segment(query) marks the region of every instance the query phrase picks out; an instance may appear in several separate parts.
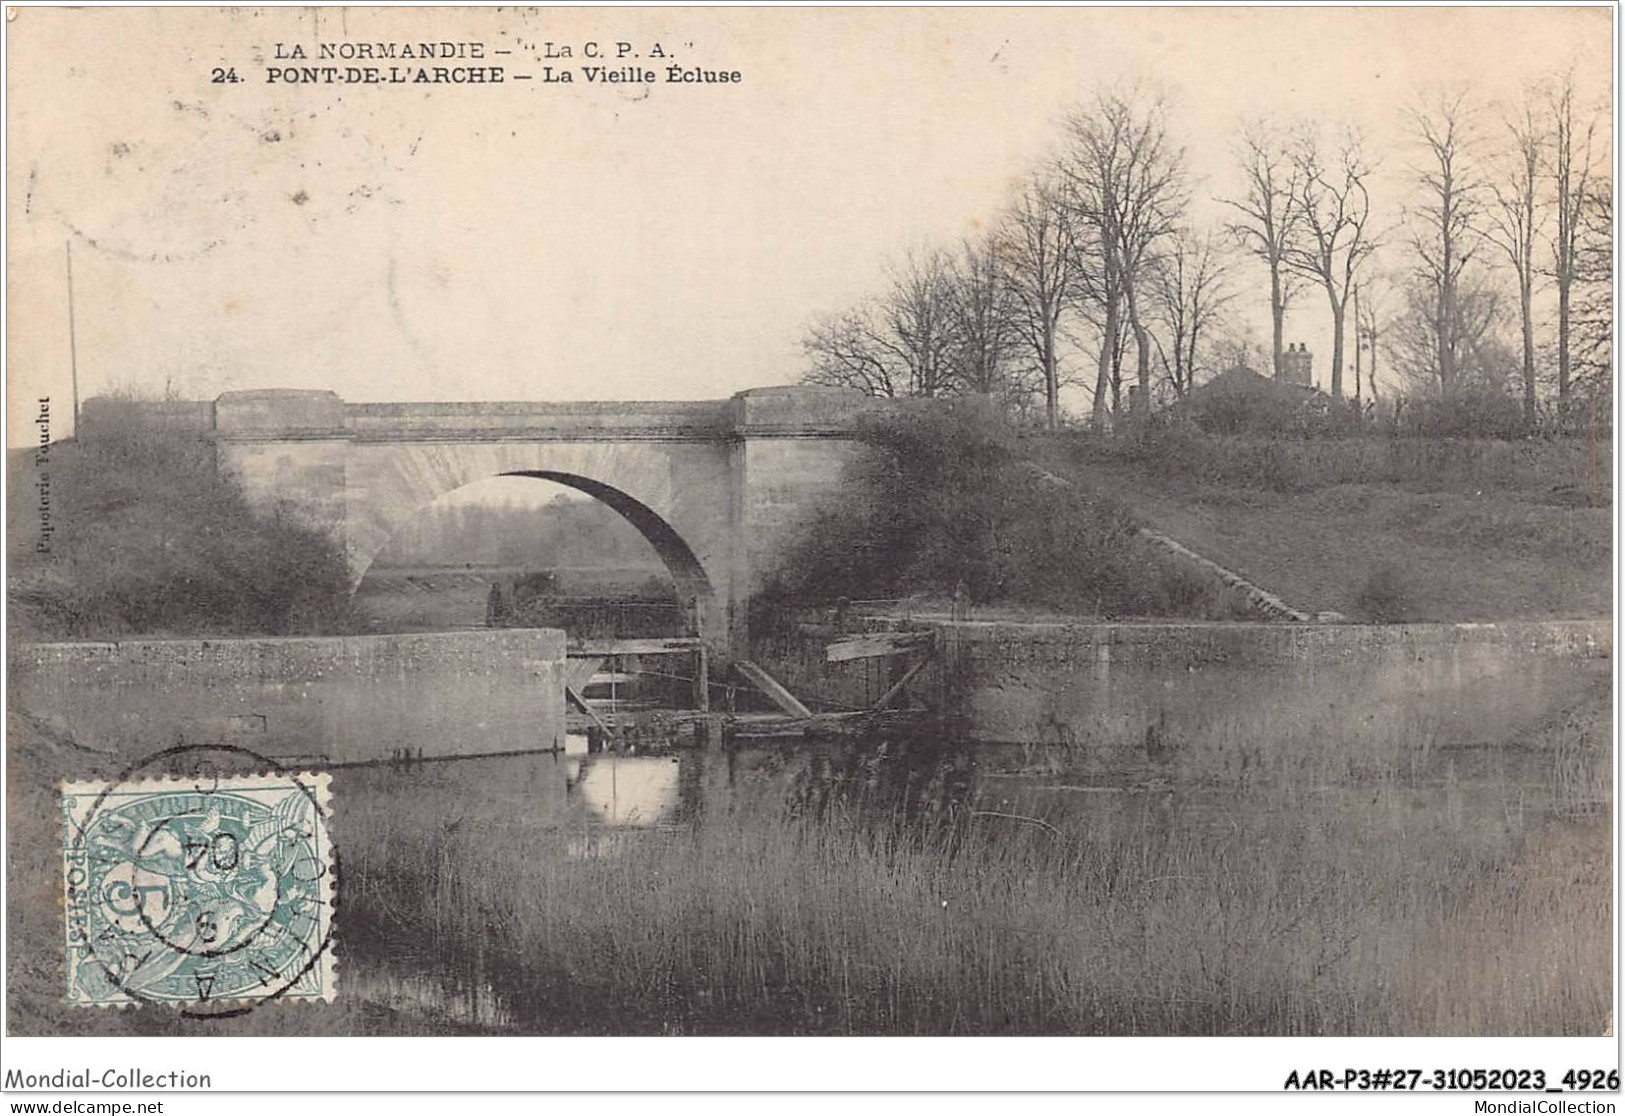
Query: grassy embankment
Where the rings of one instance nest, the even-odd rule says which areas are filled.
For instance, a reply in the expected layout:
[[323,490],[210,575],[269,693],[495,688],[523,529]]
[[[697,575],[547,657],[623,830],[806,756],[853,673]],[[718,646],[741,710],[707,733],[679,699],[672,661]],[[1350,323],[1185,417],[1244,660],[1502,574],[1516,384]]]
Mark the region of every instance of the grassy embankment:
[[1335,611],[1362,621],[1478,621],[1604,617],[1612,612],[1611,443],[1574,438],[1518,441],[1375,436],[1309,439],[1210,436],[1176,429],[1138,440],[1102,441],[1081,436],[1054,436],[1029,441],[1034,457],[1059,474],[1121,500],[1147,523],[1308,611]]
[[1003,416],[975,398],[904,403],[865,422],[857,432],[869,451],[849,467],[839,501],[823,510],[754,600],[753,630],[762,632],[797,608],[832,604],[839,600],[905,602],[924,611],[958,599],[985,615],[1041,612],[1123,618],[1242,619],[1255,616],[1241,597],[1188,562],[1178,559],[1138,535],[1139,518],[1129,504],[1098,488],[1053,483],[1035,469],[1030,446]]
[[790,558],[767,603],[828,605],[840,598],[888,603],[917,612],[946,612],[957,590],[978,618],[1257,619],[1245,602],[1205,573],[1137,537],[1141,527],[1167,535],[1308,613],[1333,612],[1363,622],[1480,621],[1601,617],[1611,613],[1611,440],[1573,437],[1525,440],[1433,436],[1420,433],[1210,434],[1191,423],[1163,423],[1142,433],[1103,439],[1086,433],[1020,434],[970,400],[900,409],[862,431],[875,452],[849,476],[842,505],[827,514]]
[[82,440],[52,444],[42,458],[31,452],[14,452],[10,458],[8,502],[8,613],[12,639],[45,640],[194,635],[309,634],[347,630],[350,626],[348,575],[341,551],[328,537],[279,514],[263,515],[250,508],[238,486],[216,469],[213,446],[199,435],[167,426],[164,412],[131,399],[96,399],[95,432]]

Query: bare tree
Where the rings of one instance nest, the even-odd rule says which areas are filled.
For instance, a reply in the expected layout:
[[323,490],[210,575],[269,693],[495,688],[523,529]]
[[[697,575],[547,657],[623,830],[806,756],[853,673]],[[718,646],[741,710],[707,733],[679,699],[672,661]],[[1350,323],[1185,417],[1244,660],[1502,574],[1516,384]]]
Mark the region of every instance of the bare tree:
[[1032,351],[1042,374],[1047,428],[1054,429],[1058,426],[1060,373],[1058,347],[1061,319],[1068,305],[1078,296],[1085,257],[1077,242],[1071,214],[1058,197],[1058,185],[1051,179],[1033,178],[1021,189],[997,232],[996,250],[1016,306],[1015,322],[1020,335]]
[[1229,263],[1212,234],[1199,235],[1184,229],[1178,231],[1151,267],[1149,289],[1154,312],[1168,338],[1166,345],[1159,336],[1156,341],[1167,382],[1176,397],[1182,397],[1195,385],[1202,362],[1202,342],[1209,336],[1226,306],[1235,295],[1227,284]]
[[1355,329],[1355,337],[1353,367],[1354,377],[1354,399],[1357,408],[1362,399],[1362,363],[1363,345],[1361,329],[1360,284],[1357,282],[1352,285],[1352,307]]
[[898,377],[903,368],[890,357],[889,350],[879,340],[876,326],[877,310],[870,304],[854,310],[829,316],[812,324],[801,342],[810,367],[803,377],[804,382],[828,386],[852,388],[873,396],[893,398],[908,394],[907,379]]
[[1168,141],[1165,104],[1161,96],[1132,87],[1099,91],[1090,105],[1074,110],[1068,121],[1072,149],[1061,164],[1069,202],[1078,218],[1092,228],[1103,250],[1104,323],[1094,409],[1097,422],[1103,418],[1103,397],[1110,355],[1115,351],[1123,312],[1136,344],[1136,374],[1141,400],[1150,401],[1151,340],[1140,306],[1146,267],[1161,240],[1176,228],[1187,203],[1183,185],[1183,152]]
[[1386,284],[1377,282],[1368,276],[1358,282],[1355,289],[1356,359],[1356,397],[1359,397],[1358,377],[1361,353],[1367,358],[1366,374],[1370,398],[1373,403],[1379,399],[1378,374],[1383,338],[1390,319]]
[[1213,343],[1213,358],[1215,363],[1224,369],[1241,368],[1250,370],[1263,366],[1264,359],[1268,356],[1267,347],[1255,337],[1250,328],[1233,324],[1230,328],[1220,333]]
[[1608,404],[1612,388],[1613,283],[1614,269],[1612,181],[1604,178],[1591,181],[1589,203],[1583,208],[1583,228],[1576,255],[1576,293],[1572,308],[1571,339],[1574,382],[1570,389],[1584,388],[1594,403]]
[[811,364],[805,382],[857,388],[873,395],[931,397],[951,392],[955,380],[954,277],[951,262],[939,251],[911,252],[893,273],[890,290],[877,301],[814,325],[802,342]]
[[[1454,390],[1468,348],[1478,340],[1475,328],[1482,305],[1469,310],[1462,298],[1463,275],[1482,243],[1474,230],[1481,226],[1483,183],[1467,159],[1473,113],[1465,93],[1437,97],[1433,103],[1418,106],[1410,113],[1413,130],[1423,149],[1423,164],[1417,175],[1423,200],[1412,210],[1414,229],[1411,241],[1415,253],[1418,284],[1409,291],[1413,312],[1418,298],[1431,305],[1425,324],[1434,336],[1424,345],[1412,345],[1411,352],[1429,351],[1436,363],[1435,378],[1445,393]],[[1413,313],[1407,317],[1412,329],[1417,325]]]
[[1244,177],[1244,193],[1239,199],[1220,199],[1240,216],[1227,226],[1242,248],[1264,262],[1269,270],[1272,325],[1272,372],[1278,378],[1283,372],[1284,318],[1297,290],[1295,280],[1286,262],[1289,252],[1296,242],[1301,219],[1299,170],[1277,128],[1259,119],[1243,126],[1237,158]]
[[[1103,243],[1091,228],[1079,221],[1080,236],[1075,240],[1074,253],[1080,261],[1077,266],[1078,281],[1073,300],[1074,325],[1086,328],[1067,330],[1069,339],[1076,348],[1087,349],[1092,341],[1096,347],[1096,364],[1093,384],[1089,388],[1091,395],[1091,422],[1098,429],[1104,428],[1106,415],[1118,413],[1125,331],[1121,328],[1122,306],[1122,276],[1115,262],[1115,251],[1109,243]],[[1096,263],[1093,268],[1082,262],[1091,255]]]
[[1518,289],[1522,348],[1522,377],[1524,421],[1532,429],[1537,421],[1537,409],[1533,297],[1537,263],[1534,249],[1547,217],[1540,184],[1545,170],[1548,123],[1539,119],[1534,98],[1526,93],[1521,104],[1506,117],[1504,123],[1508,148],[1496,163],[1488,184],[1491,201],[1485,208],[1482,232],[1485,238],[1500,249],[1512,266]]
[[1551,172],[1554,186],[1557,229],[1553,244],[1553,276],[1558,292],[1558,321],[1557,326],[1559,414],[1566,414],[1572,381],[1572,292],[1578,273],[1584,215],[1594,163],[1594,145],[1598,116],[1576,108],[1573,73],[1564,75],[1548,96],[1555,132]]
[[[1470,388],[1502,389],[1508,370],[1503,362],[1506,352],[1496,339],[1504,320],[1504,303],[1488,272],[1480,268],[1464,274],[1453,287],[1449,320],[1442,330],[1438,324],[1438,292],[1426,274],[1417,272],[1404,290],[1402,311],[1386,326],[1387,349],[1401,375],[1418,388],[1436,388],[1445,395]],[[1450,353],[1441,356],[1441,345],[1450,347]]]
[[1299,208],[1302,236],[1285,247],[1285,261],[1292,269],[1320,284],[1327,296],[1333,321],[1333,341],[1331,359],[1331,395],[1342,398],[1345,326],[1349,299],[1361,267],[1376,247],[1371,224],[1371,203],[1367,182],[1372,170],[1362,153],[1359,135],[1351,131],[1344,136],[1331,160],[1324,158],[1316,134],[1306,132],[1292,156],[1299,187]]
[[1114,360],[1119,351],[1121,322],[1122,276],[1118,233],[1114,222],[1121,205],[1117,198],[1125,157],[1115,136],[1108,135],[1080,109],[1075,111],[1068,123],[1075,145],[1062,161],[1060,179],[1075,228],[1088,228],[1100,253],[1100,267],[1094,280],[1086,283],[1080,293],[1099,306],[1100,338],[1092,403],[1092,422],[1097,430],[1105,427],[1109,387],[1113,414],[1117,399]]
[[940,250],[909,253],[893,277],[892,289],[881,305],[888,336],[895,341],[898,355],[908,368],[911,394],[927,398],[950,393],[955,383],[954,355],[958,343],[953,306],[955,279],[952,263]]

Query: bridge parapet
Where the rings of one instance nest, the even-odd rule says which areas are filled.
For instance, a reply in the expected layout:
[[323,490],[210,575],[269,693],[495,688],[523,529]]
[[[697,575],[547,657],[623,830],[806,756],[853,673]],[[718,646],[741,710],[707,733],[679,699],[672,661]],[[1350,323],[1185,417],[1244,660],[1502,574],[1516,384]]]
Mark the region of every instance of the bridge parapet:
[[114,408],[136,407],[167,427],[197,431],[230,441],[355,440],[359,441],[520,440],[629,440],[722,441],[758,437],[822,437],[850,435],[860,417],[881,407],[879,401],[847,389],[797,385],[746,390],[724,400],[671,401],[351,403],[329,390],[267,389],[224,392],[214,401],[111,402],[93,398],[86,403],[87,435],[105,409],[111,422]]
[[214,403],[214,432],[217,437],[232,439],[297,440],[343,437],[345,429],[345,403],[335,392],[323,390],[268,389],[225,392]]
[[160,431],[174,436],[207,435],[213,431],[215,422],[215,404],[211,401],[173,400],[133,401],[117,397],[91,397],[84,402],[75,436],[82,440],[93,440],[107,431],[126,428],[133,413],[139,417],[143,429]]
[[348,427],[357,440],[399,441],[452,439],[461,440],[722,440],[730,435],[731,417],[727,401],[640,401],[632,402],[350,403],[346,409]]
[[729,401],[733,431],[739,437],[809,437],[850,435],[862,415],[872,413],[882,405],[878,400],[851,389],[803,385],[751,389],[737,393]]

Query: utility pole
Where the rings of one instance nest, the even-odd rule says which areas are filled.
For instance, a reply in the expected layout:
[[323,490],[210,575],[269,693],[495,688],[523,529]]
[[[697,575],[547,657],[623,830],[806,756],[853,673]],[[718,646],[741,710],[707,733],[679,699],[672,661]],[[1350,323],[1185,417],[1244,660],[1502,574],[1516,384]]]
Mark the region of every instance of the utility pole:
[[79,388],[77,367],[75,311],[73,285],[71,238],[65,244],[66,254],[68,306],[70,341],[70,363],[72,382],[72,402],[73,436],[77,441],[79,434]]
[[1354,398],[1357,406],[1361,400],[1361,368],[1362,333],[1359,294],[1359,285],[1355,284],[1352,292],[1355,329],[1354,370]]

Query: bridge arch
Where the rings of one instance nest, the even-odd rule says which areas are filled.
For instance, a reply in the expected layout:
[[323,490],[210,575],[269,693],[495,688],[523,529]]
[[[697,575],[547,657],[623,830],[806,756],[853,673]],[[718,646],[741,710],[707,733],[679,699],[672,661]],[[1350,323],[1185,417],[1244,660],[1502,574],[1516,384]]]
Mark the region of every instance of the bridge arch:
[[620,514],[653,548],[671,575],[681,604],[692,608],[698,636],[718,646],[727,640],[732,548],[728,485],[730,464],[725,450],[701,445],[503,442],[466,445],[424,444],[391,446],[386,453],[369,453],[369,445],[353,446],[347,470],[349,483],[344,527],[353,587],[357,586],[388,541],[415,514],[449,492],[495,477],[525,477],[556,483],[592,497]]
[[853,423],[874,406],[867,396],[839,389],[788,386],[745,390],[726,400],[650,402],[347,403],[331,391],[278,389],[225,392],[214,403],[186,404],[179,419],[214,441],[219,468],[236,477],[251,505],[281,510],[342,542],[354,588],[397,529],[417,511],[455,489],[493,476],[516,475],[554,479],[616,507],[655,546],[682,591],[698,602],[700,636],[723,655],[745,636],[742,622],[751,593],[810,519],[818,502],[839,491],[843,466],[861,449]]
[[694,622],[701,630],[691,634],[702,635],[706,617],[717,613],[719,604],[714,587],[694,551],[672,525],[651,508],[623,491],[591,478],[552,470],[522,470],[497,475],[509,477],[522,477],[552,482],[590,496],[611,508],[636,529],[655,551],[672,577],[680,604],[691,613]]

